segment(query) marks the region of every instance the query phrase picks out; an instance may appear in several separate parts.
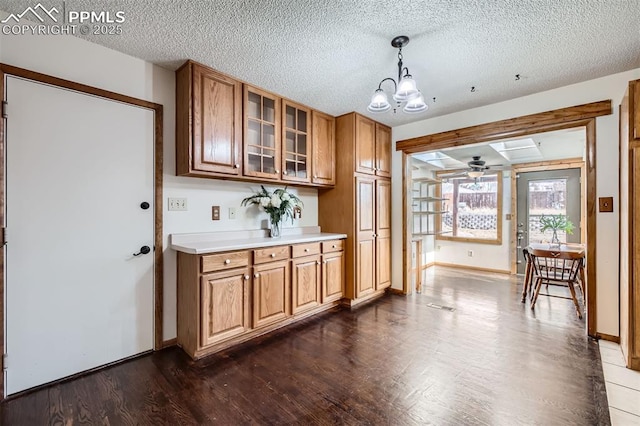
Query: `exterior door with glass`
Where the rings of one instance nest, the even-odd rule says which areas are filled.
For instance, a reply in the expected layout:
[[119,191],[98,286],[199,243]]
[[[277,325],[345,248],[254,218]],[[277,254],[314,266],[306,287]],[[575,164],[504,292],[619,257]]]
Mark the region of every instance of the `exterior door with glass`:
[[564,215],[574,225],[573,234],[560,230],[556,233],[560,242],[580,243],[581,193],[580,176],[582,171],[578,168],[557,170],[517,173],[517,229],[516,233],[517,269],[517,274],[524,274],[525,264],[522,249],[533,243],[551,242],[552,236],[552,230],[542,231],[543,226],[540,220],[543,216]]

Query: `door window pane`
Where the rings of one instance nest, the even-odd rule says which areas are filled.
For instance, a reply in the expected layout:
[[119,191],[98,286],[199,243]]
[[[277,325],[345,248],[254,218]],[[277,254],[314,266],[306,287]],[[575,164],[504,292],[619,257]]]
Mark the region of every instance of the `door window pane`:
[[[559,178],[557,179],[547,179],[530,181],[528,189],[528,203],[529,243],[539,243],[551,241],[552,235],[552,231],[548,230],[542,233],[540,219],[543,215],[547,216],[556,215],[567,215],[566,205],[567,195],[567,178]],[[566,231],[558,230],[557,234],[560,242],[566,242]]]

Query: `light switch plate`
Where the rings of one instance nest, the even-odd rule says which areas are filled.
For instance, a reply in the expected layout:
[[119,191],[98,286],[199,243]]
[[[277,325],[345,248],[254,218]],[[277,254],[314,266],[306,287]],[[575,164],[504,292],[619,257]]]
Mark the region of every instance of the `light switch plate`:
[[168,211],[187,211],[187,198],[168,198]]

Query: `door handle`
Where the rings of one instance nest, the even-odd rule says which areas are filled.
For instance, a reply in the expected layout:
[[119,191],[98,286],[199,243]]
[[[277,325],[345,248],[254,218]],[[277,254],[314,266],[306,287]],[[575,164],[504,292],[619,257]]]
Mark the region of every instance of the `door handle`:
[[145,255],[151,252],[151,251],[150,247],[145,245],[141,247],[139,252],[138,253],[134,253],[133,256],[136,256]]

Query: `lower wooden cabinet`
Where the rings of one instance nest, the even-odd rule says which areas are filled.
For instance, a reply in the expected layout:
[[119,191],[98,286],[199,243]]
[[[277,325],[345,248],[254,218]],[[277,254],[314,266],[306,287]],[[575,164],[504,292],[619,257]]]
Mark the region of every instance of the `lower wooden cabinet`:
[[342,251],[333,253],[323,254],[322,259],[322,278],[321,282],[322,288],[322,303],[327,303],[339,300],[343,297],[344,277],[344,255]]
[[296,314],[321,305],[321,265],[320,256],[316,255],[296,259],[292,260],[292,312]]
[[249,314],[248,293],[250,276],[247,268],[246,268],[205,275],[201,278],[201,313],[200,342],[202,346],[210,345],[244,333],[249,329]]
[[284,319],[291,314],[289,313],[290,297],[290,286],[289,261],[282,261],[258,265],[254,266],[253,285],[253,327],[256,328],[268,325]]
[[257,249],[198,255],[178,252],[178,343],[192,358],[197,359],[338,305],[343,297],[344,259],[343,254],[344,240],[338,239],[292,245],[281,245]]

